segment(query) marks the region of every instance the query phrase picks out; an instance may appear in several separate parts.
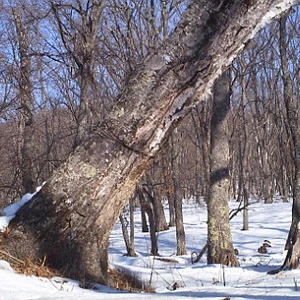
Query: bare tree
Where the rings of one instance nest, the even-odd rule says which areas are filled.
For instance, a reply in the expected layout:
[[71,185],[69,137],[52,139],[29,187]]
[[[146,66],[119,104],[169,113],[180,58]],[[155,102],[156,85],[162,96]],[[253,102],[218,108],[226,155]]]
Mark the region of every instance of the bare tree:
[[76,79],[79,90],[79,107],[76,111],[75,117],[77,124],[77,129],[74,147],[78,146],[84,139],[87,131],[89,131],[93,123],[91,104],[91,96],[93,92],[95,82],[94,69],[98,30],[101,24],[100,20],[106,1],[92,0],[94,1],[79,1],[61,4],[50,1],[55,21],[56,21],[64,50],[71,62],[73,75]]
[[127,218],[123,216],[125,214],[120,214],[119,219],[122,227],[122,231],[126,247],[127,252],[127,256],[128,256],[132,257],[137,256],[134,249],[134,202],[133,204],[134,198],[131,198],[129,202],[129,213],[130,219],[129,221],[130,233],[128,234],[127,226],[128,228],[128,222]]
[[64,270],[65,274],[77,278],[84,277],[88,280],[105,282],[107,273],[107,254],[109,234],[122,209],[132,194],[137,183],[173,127],[186,115],[199,99],[204,99],[210,93],[212,85],[220,73],[228,67],[233,59],[266,21],[282,11],[286,10],[291,3],[283,5],[281,1],[248,1],[192,1],[184,16],[170,38],[156,51],[150,54],[134,71],[128,80],[126,87],[120,95],[117,103],[102,123],[97,126],[86,142],[62,165],[54,173],[38,195],[29,203],[21,209],[10,225],[10,234],[2,240],[1,246],[17,257],[35,259],[46,255],[50,266]]
[[232,240],[229,219],[229,210],[228,206],[229,196],[230,177],[229,172],[229,141],[227,125],[227,117],[230,105],[231,87],[231,81],[230,72],[226,71],[216,82],[213,91],[212,117],[211,120],[210,165],[210,184],[207,202],[208,214],[208,263],[220,263],[220,264],[236,266],[239,264],[235,256]]
[[23,186],[25,192],[33,192],[34,190],[33,166],[32,157],[34,139],[33,126],[33,105],[34,107],[33,89],[31,77],[31,62],[29,50],[29,35],[25,26],[18,8],[12,8],[12,13],[14,17],[14,22],[17,34],[18,41],[19,63],[19,78],[17,79],[18,83],[18,96],[20,99],[20,110],[21,114],[20,125],[20,143],[19,147],[20,151],[22,180]]
[[170,141],[171,167],[173,187],[175,215],[176,235],[177,246],[177,250],[176,255],[187,255],[186,246],[186,242],[184,226],[183,222],[182,201],[183,201],[182,197],[182,193],[180,193],[180,176],[178,168],[179,166],[178,159],[180,154],[175,152],[175,145],[178,141],[175,142],[177,132],[176,128],[170,136]]
[[299,229],[300,215],[300,154],[299,117],[299,104],[294,97],[293,88],[289,67],[289,63],[287,53],[288,46],[286,29],[287,15],[280,19],[280,54],[282,70],[283,93],[286,109],[290,136],[292,141],[293,157],[295,165],[295,171],[293,185],[293,198],[292,221],[288,237],[286,242],[285,249],[288,250],[284,263],[281,269],[286,268],[290,269],[299,267],[300,249],[300,233]]

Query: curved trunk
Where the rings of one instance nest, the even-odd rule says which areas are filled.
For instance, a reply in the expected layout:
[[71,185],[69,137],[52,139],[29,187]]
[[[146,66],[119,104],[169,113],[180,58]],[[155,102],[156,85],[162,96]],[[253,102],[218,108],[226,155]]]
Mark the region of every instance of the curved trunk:
[[174,33],[159,49],[147,57],[144,63],[137,67],[126,88],[120,96],[115,107],[102,123],[94,128],[94,132],[54,174],[34,199],[22,208],[11,224],[7,233],[0,245],[16,257],[35,259],[47,257],[48,265],[63,271],[65,276],[95,281],[106,282],[108,240],[110,232],[119,215],[135,189],[136,184],[147,168],[150,160],[156,153],[173,126],[190,111],[197,99],[202,99],[209,94],[212,86],[219,73],[229,65],[234,57],[242,50],[245,44],[260,27],[260,21],[270,7],[275,8],[268,15],[268,19],[287,8],[278,6],[283,1],[250,1],[246,0],[238,1],[212,1],[193,1]]

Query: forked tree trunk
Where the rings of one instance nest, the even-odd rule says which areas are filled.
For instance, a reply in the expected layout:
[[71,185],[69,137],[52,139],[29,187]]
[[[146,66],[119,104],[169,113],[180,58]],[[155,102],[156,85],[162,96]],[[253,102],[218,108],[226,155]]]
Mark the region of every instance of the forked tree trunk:
[[98,126],[88,140],[76,149],[74,153],[51,177],[38,195],[29,203],[22,208],[9,227],[8,234],[2,240],[1,247],[20,259],[28,258],[34,260],[46,256],[49,265],[64,272],[65,276],[105,282],[107,274],[107,255],[109,235],[114,224],[133,192],[137,183],[147,168],[150,160],[157,152],[173,126],[188,113],[198,99],[204,99],[209,93],[216,78],[232,61],[259,28],[263,17],[270,8],[274,8],[271,13],[266,14],[268,19],[286,9],[291,3],[279,6],[288,1],[276,0],[236,0],[230,1],[194,0],[191,4],[174,33],[158,50],[148,56],[143,64],[139,65],[129,80],[126,88],[120,96],[115,107],[102,123]]
[[138,188],[137,192],[141,205],[141,206],[147,214],[148,216],[150,231],[151,248],[150,251],[151,255],[157,256],[158,254],[158,245],[156,233],[154,210],[153,205],[151,201],[147,201],[145,197],[145,191]]
[[226,120],[230,106],[231,86],[230,74],[228,70],[217,80],[213,90],[212,118],[211,123],[211,150],[210,173],[210,180],[209,195],[207,204],[208,212],[208,263],[217,263],[227,265],[235,266],[239,265],[235,255],[232,243],[231,233],[229,219],[229,210],[228,206],[230,182],[229,171],[229,139],[227,135],[228,130]]
[[151,187],[151,189],[150,191],[148,188],[144,187],[143,190],[150,202],[152,203],[155,221],[155,230],[156,232],[163,231],[167,230],[168,228],[164,211],[163,205],[160,199],[157,198],[154,191],[152,195],[151,190],[153,190],[154,190],[152,186],[148,183],[147,185]]
[[128,221],[124,218],[123,213],[120,214],[119,219],[121,223],[122,231],[125,244],[127,253],[127,256],[132,257],[133,257],[137,256],[134,249],[134,207],[133,200],[135,199],[131,199],[129,203],[129,207],[130,219],[129,223],[130,225],[130,233],[128,233],[128,228],[127,230],[128,225]]

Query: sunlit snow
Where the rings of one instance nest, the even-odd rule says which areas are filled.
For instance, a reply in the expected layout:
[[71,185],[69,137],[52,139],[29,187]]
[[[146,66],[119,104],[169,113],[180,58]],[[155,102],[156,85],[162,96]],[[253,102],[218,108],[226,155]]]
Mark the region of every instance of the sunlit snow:
[[[188,255],[176,257],[176,248],[175,227],[158,234],[160,258],[149,256],[150,246],[149,233],[141,233],[141,221],[139,209],[135,211],[135,246],[138,256],[134,258],[127,257],[120,224],[116,223],[110,238],[109,261],[111,267],[130,272],[155,288],[157,294],[135,293],[121,292],[99,285],[96,290],[85,290],[80,288],[78,282],[68,279],[56,278],[50,279],[31,277],[15,274],[5,261],[0,261],[0,299],[10,300],[37,299],[41,300],[64,299],[88,300],[93,299],[179,299],[183,300],[188,298],[201,299],[223,299],[227,297],[231,300],[260,299],[276,300],[287,299],[300,299],[300,291],[298,287],[300,283],[300,271],[296,270],[283,272],[276,275],[267,275],[268,271],[279,267],[283,262],[285,253],[283,251],[285,240],[287,236],[291,218],[291,203],[283,203],[279,198],[272,204],[266,204],[252,200],[249,210],[250,228],[247,232],[242,230],[242,213],[238,214],[231,222],[234,246],[239,252],[238,256],[241,266],[237,268],[224,267],[220,265],[206,265],[205,255],[198,264],[191,264],[191,252],[198,252],[206,244],[206,207],[203,203],[199,205],[193,202],[184,202],[184,219],[186,234]],[[266,254],[258,253],[258,249],[263,243],[267,239],[271,246]],[[231,209],[236,209],[238,204],[233,201],[229,203]],[[175,283],[179,286],[175,291],[171,291]]]
[[23,196],[20,201],[19,201],[8,206],[2,210],[2,216],[0,216],[0,231],[4,231],[7,226],[8,226],[10,222],[16,215],[16,214],[21,207],[32,199],[32,197],[36,195],[41,189],[42,187],[45,183],[44,182],[41,186],[37,187],[35,192],[33,193],[28,193]]

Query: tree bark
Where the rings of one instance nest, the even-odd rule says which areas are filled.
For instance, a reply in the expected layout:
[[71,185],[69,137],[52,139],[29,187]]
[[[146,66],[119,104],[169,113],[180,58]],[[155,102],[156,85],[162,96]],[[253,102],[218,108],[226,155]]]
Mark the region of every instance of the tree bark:
[[142,232],[149,232],[149,230],[146,217],[146,212],[142,205],[141,206],[141,211],[142,227]]
[[17,8],[12,10],[18,39],[18,47],[20,60],[19,71],[20,72],[18,82],[19,86],[20,110],[21,114],[20,127],[20,144],[19,146],[20,150],[21,168],[22,184],[24,193],[30,193],[34,192],[33,158],[32,155],[34,143],[33,120],[33,109],[34,101],[32,91],[33,93],[33,88],[31,80],[31,60],[29,54],[29,38],[28,33],[22,21],[20,13]]
[[141,205],[145,212],[147,213],[149,221],[150,233],[151,245],[151,249],[150,251],[151,255],[157,256],[158,254],[158,246],[156,232],[155,218],[154,214],[154,210],[152,202],[148,200],[149,201],[146,201],[145,196],[145,191],[143,190],[139,190],[138,188],[137,192]]
[[176,234],[177,248],[176,255],[187,255],[186,246],[186,242],[184,226],[183,222],[182,201],[182,194],[180,191],[180,176],[178,168],[179,168],[178,155],[180,154],[175,152],[174,139],[174,135],[178,132],[175,130],[170,136],[170,141],[171,163],[171,170],[173,186],[174,203],[175,215]]
[[133,202],[134,198],[132,198],[129,202],[129,206],[130,222],[129,220],[130,228],[130,235],[128,232],[128,228],[127,230],[128,225],[128,221],[123,217],[123,213],[120,214],[119,219],[121,223],[122,231],[124,239],[125,244],[126,246],[127,256],[132,257],[133,257],[137,256],[134,249],[134,204]]
[[147,187],[149,188],[144,187],[143,189],[147,196],[147,197],[152,204],[153,205],[155,222],[155,230],[156,232],[168,230],[168,227],[164,211],[163,205],[161,201],[155,194],[154,188],[151,184],[151,183],[148,177],[147,179]]
[[290,269],[299,268],[300,254],[300,234],[299,230],[300,214],[300,146],[299,123],[299,109],[297,101],[293,95],[291,75],[289,69],[289,63],[287,53],[288,44],[286,38],[286,26],[287,16],[283,16],[280,21],[280,39],[279,43],[280,49],[280,54],[282,70],[282,74],[284,98],[288,120],[289,132],[292,141],[293,157],[295,167],[295,171],[292,189],[293,189],[293,196],[292,219],[290,230],[286,241],[285,250],[288,250],[282,269],[286,268]]
[[229,71],[227,71],[217,80],[213,90],[213,102],[211,126],[211,150],[210,173],[210,184],[208,201],[207,205],[208,211],[208,255],[207,259],[209,264],[214,263],[235,266],[239,265],[234,252],[232,241],[229,218],[229,211],[228,204],[229,198],[230,178],[228,164],[229,166],[229,140],[227,135],[227,131],[226,117],[228,113],[230,105],[231,87],[231,80]]
[[[107,274],[107,255],[109,234],[116,220],[135,189],[136,184],[144,173],[151,159],[157,152],[174,125],[187,114],[199,99],[203,100],[210,92],[215,79],[226,69],[248,41],[268,19],[286,9],[293,3],[278,5],[287,2],[278,0],[208,1],[193,1],[171,37],[156,51],[151,54],[136,69],[128,81],[126,88],[120,96],[115,106],[103,122],[96,127],[87,141],[77,148],[67,161],[56,170],[37,196],[22,208],[10,225],[8,236],[2,239],[1,248],[6,250],[16,257],[23,259],[28,258],[32,260],[46,256],[48,265],[64,272],[65,276],[99,282],[105,282]],[[264,16],[272,7],[273,10],[261,21]]]
[[122,214],[120,214],[119,219],[121,223],[122,231],[125,244],[127,253],[127,256],[131,257],[135,257],[136,255],[134,249],[134,242],[133,244],[128,233],[127,227],[125,222],[126,222]]

